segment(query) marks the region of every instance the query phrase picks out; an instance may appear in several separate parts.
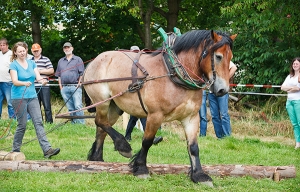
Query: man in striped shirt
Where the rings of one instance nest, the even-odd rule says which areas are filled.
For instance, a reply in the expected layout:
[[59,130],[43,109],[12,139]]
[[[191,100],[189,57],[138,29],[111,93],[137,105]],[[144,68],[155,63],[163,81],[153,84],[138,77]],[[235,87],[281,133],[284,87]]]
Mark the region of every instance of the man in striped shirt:
[[[36,43],[32,45],[31,51],[33,55],[32,60],[34,60],[36,64],[42,78],[49,79],[50,76],[54,74],[54,69],[52,64],[49,58],[42,55],[41,56],[42,50],[42,49],[40,45]],[[51,106],[50,89],[49,85],[41,86],[42,85],[36,83],[35,87],[40,105],[40,107],[42,102],[44,108],[45,114],[45,121],[48,123],[53,123],[52,112]]]

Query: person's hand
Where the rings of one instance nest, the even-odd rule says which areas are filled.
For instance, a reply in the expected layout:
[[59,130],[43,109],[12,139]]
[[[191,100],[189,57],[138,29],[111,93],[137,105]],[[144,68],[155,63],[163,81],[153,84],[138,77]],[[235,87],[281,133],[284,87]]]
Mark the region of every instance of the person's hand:
[[43,78],[42,83],[43,86],[47,84],[48,82],[48,80],[44,79]]
[[24,82],[24,85],[27,87],[31,86],[32,83],[30,82]]

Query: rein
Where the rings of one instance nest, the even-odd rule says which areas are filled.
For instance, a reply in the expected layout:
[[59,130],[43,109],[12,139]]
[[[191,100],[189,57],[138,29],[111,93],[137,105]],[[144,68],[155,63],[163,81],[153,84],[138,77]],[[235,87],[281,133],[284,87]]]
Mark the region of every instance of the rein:
[[[165,41],[163,43],[163,55],[162,53],[164,63],[166,67],[166,68],[170,74],[170,78],[175,84],[180,86],[186,89],[202,89],[206,87],[210,87],[214,82],[216,78],[216,73],[214,63],[214,56],[215,55],[211,54],[211,65],[213,73],[213,80],[208,80],[204,75],[203,78],[204,80],[201,79],[200,81],[193,79],[188,73],[185,68],[180,62],[177,56],[171,48],[174,44],[176,39],[176,34],[174,33],[167,33],[168,37],[168,38],[164,37]],[[208,54],[207,48],[211,43],[205,45],[203,52],[202,50],[201,58],[199,64],[199,65]],[[163,34],[162,29],[160,31],[161,34],[166,35],[166,33]]]

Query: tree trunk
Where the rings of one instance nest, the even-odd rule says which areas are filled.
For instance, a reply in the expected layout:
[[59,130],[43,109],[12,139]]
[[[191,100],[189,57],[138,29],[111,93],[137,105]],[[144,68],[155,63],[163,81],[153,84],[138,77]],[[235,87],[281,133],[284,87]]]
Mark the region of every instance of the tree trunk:
[[144,5],[142,1],[143,0],[139,0],[140,15],[143,21],[144,25],[144,40],[145,48],[152,49],[152,45],[151,28],[151,18],[153,10],[153,0],[146,0],[146,8],[145,10]]
[[176,27],[178,19],[179,10],[180,6],[180,2],[182,1],[178,0],[168,0],[168,8],[169,10],[167,14],[167,31],[165,32],[174,32],[173,29],[175,27]]
[[[33,12],[31,13],[32,29],[32,33],[33,43],[37,43],[41,45],[42,48],[41,36],[40,19],[37,13],[36,15],[35,12]],[[29,48],[30,50],[30,47]]]
[[[42,172],[53,171],[68,172],[73,171],[85,173],[89,173],[106,172],[113,173],[130,174],[131,170],[127,163],[111,163],[105,162],[83,161],[0,161],[0,170],[21,171],[25,170],[32,171],[44,171]],[[228,176],[239,177],[250,176],[254,178],[268,178],[273,179],[277,181],[284,178],[296,178],[296,170],[294,166],[261,166],[239,165],[203,165],[202,167],[205,173],[214,176],[221,176],[219,177]],[[161,164],[148,164],[148,166],[150,173],[159,174],[178,174],[183,173],[188,174],[190,167],[189,165]]]

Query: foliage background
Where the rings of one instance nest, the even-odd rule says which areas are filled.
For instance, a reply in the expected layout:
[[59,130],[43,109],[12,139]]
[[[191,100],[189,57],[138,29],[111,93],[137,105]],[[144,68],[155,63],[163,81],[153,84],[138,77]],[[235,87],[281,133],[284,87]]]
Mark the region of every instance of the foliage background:
[[[157,32],[158,27],[163,27],[168,33],[174,27],[180,28],[182,33],[194,29],[206,29],[221,30],[233,34],[237,32],[238,36],[234,45],[234,56],[233,61],[239,66],[233,82],[244,84],[262,84],[281,85],[289,70],[289,66],[293,58],[299,56],[300,44],[299,27],[300,19],[299,13],[300,1],[290,0],[227,0],[223,1],[213,0],[209,1],[201,0],[197,1],[189,0],[170,0],[166,1],[158,0],[64,0],[57,1],[49,0],[20,0],[12,1],[0,0],[1,15],[0,20],[0,37],[6,37],[9,41],[11,46],[18,41],[24,41],[28,43],[29,47],[35,42],[42,44],[44,55],[48,56],[56,67],[58,59],[63,57],[62,44],[66,41],[70,41],[75,47],[74,53],[80,56],[86,63],[102,52],[118,48],[127,49],[132,45],[154,49],[161,45],[161,40]],[[280,89],[253,88],[253,92],[281,93]],[[253,101],[258,99],[265,100],[269,98],[262,96],[252,96]],[[237,87],[236,91],[248,91],[247,88]]]

